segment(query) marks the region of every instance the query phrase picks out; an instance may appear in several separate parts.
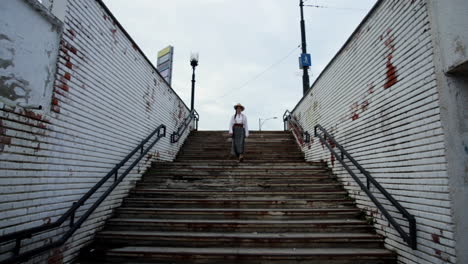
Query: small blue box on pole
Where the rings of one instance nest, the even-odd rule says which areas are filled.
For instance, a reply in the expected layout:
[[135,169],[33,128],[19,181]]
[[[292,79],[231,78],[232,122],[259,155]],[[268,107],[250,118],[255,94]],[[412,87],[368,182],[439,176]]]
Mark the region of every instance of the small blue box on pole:
[[303,67],[310,67],[312,65],[311,62],[311,55],[309,54],[301,54],[301,57],[299,59],[299,63],[300,69],[303,69]]

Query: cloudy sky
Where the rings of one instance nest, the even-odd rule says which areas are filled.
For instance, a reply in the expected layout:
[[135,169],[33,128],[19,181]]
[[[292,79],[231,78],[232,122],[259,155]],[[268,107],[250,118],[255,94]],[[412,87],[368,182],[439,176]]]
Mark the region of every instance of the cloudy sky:
[[[120,22],[149,58],[156,65],[158,51],[171,44],[175,49],[172,87],[190,107],[191,91],[191,67],[189,62],[191,52],[199,52],[199,65],[196,70],[196,93],[195,107],[200,115],[200,130],[227,130],[230,116],[234,114],[233,105],[239,102],[246,107],[245,113],[249,120],[250,130],[258,130],[260,118],[278,117],[278,120],[267,120],[261,129],[274,130],[282,129],[281,117],[286,109],[292,110],[302,95],[302,72],[298,67],[298,58],[300,50],[299,0],[105,0],[106,4]],[[308,51],[312,57],[313,65],[310,71],[311,84],[352,33],[377,0],[307,0],[306,4],[323,6],[328,8],[305,7],[305,14]]]

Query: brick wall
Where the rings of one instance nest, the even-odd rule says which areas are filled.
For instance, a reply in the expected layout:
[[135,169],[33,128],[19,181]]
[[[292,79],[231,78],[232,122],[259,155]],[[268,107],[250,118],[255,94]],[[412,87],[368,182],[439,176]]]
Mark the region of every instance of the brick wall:
[[[399,263],[457,263],[454,232],[443,128],[441,122],[439,97],[435,63],[432,31],[427,2],[423,0],[402,1],[384,0],[378,2],[367,17],[314,83],[311,89],[294,109],[293,114],[310,134],[316,124],[320,124],[332,134],[367,171],[412,214],[416,216],[417,226],[418,251],[409,248],[344,169],[316,139],[302,147],[308,160],[324,160],[329,163],[352,197],[356,199],[359,207],[364,209],[374,218],[377,231],[386,237],[386,246],[399,252]],[[373,187],[374,193],[403,227],[408,225],[402,217]]]
[[[21,107],[0,103],[0,211],[2,215],[0,222],[0,235],[6,234],[54,221],[120,161],[161,123],[167,125],[167,136],[159,141],[154,148],[113,192],[64,246],[37,258],[31,262],[38,263],[71,262],[80,248],[91,240],[96,230],[100,228],[152,161],[159,160],[172,161],[188,133],[189,129],[177,144],[170,144],[169,136],[188,114],[189,109],[156,71],[154,67],[102,3],[94,0],[70,0],[67,6],[60,46],[56,77],[51,97],[48,102],[50,111],[26,110]],[[61,235],[68,229],[64,227],[23,242],[25,249],[37,247]],[[6,252],[12,245],[1,245],[1,252]],[[89,205],[77,212],[78,217]],[[0,256],[0,260],[9,255],[4,253]],[[18,22],[22,19],[18,14]],[[90,201],[96,199],[96,194]]]

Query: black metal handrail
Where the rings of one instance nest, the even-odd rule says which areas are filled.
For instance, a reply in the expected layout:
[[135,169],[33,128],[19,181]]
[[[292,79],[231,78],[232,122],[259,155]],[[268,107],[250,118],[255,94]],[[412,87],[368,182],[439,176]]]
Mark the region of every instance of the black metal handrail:
[[[386,218],[389,222],[397,231],[405,242],[413,249],[417,249],[416,224],[415,217],[412,215],[397,201],[371,176],[369,172],[364,169],[322,126],[316,125],[314,128],[314,135],[319,138],[322,143],[327,146],[330,151],[348,172],[373,202]],[[371,192],[370,189],[371,184],[377,188],[407,220],[409,228],[409,234],[404,231],[400,224],[396,222],[396,221]],[[345,157],[366,177],[367,183],[365,186],[354,172],[349,167],[344,161]],[[335,150],[334,147],[338,148],[340,152],[340,156]],[[323,133],[323,137],[319,132],[319,129]]]
[[198,130],[198,128],[199,114],[195,111],[197,110],[193,110],[184,120],[180,126],[178,127],[177,131],[173,132],[171,135],[171,143],[175,143],[178,142],[181,137],[184,133],[187,128],[194,118],[195,120],[195,130]]
[[[103,178],[79,200],[73,204],[71,208],[69,209],[55,222],[5,235],[0,237],[0,243],[15,240],[16,244],[13,252],[14,256],[0,262],[0,264],[15,263],[28,260],[32,257],[62,245],[74,234],[94,211],[139,162],[161,138],[166,136],[166,125],[160,125],[129,154],[119,163]],[[69,224],[70,228],[61,238],[56,241],[40,247],[21,253],[21,240],[30,238],[34,235],[60,227],[70,217]],[[75,213],[98,189],[112,177],[114,177],[114,182],[76,222],[75,220]],[[141,153],[119,177],[118,170],[138,152]],[[157,134],[157,136],[145,150],[144,145]]]
[[286,110],[283,116],[284,127],[284,131],[286,131],[289,129],[291,129],[297,140],[300,146],[303,143],[309,143],[310,141],[310,134],[309,132],[304,130],[297,120],[293,117],[289,111],[290,110]]

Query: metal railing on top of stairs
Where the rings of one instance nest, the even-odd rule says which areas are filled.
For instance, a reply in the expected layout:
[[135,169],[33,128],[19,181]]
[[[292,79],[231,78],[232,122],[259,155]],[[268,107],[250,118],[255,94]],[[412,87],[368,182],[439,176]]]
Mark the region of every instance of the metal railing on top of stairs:
[[299,145],[301,145],[304,143],[309,143],[310,141],[310,134],[308,131],[304,131],[302,127],[297,121],[291,114],[289,110],[286,110],[283,116],[284,127],[284,131],[291,129]]
[[178,127],[177,131],[173,132],[171,135],[171,143],[175,143],[179,141],[181,137],[194,118],[195,120],[195,130],[198,130],[198,127],[199,115],[196,110],[193,110],[185,119],[182,124]]
[[[398,201],[393,198],[391,194],[386,191],[371,175],[371,174],[362,167],[322,126],[316,125],[314,128],[314,135],[320,139],[320,140],[330,151],[348,172],[377,207],[396,230],[404,241],[413,249],[417,249],[416,224],[415,217],[408,212]],[[377,199],[370,190],[371,184],[381,192],[385,197],[400,213],[408,222],[409,233],[405,232],[402,227]],[[344,161],[346,157],[366,178],[366,185],[362,182],[346,163]],[[334,150],[335,146],[340,151],[340,155]]]
[[[119,163],[103,178],[79,200],[76,202],[55,222],[24,230],[5,235],[0,237],[0,243],[2,243],[15,240],[16,244],[13,250],[13,256],[7,259],[0,261],[0,264],[15,263],[25,261],[37,255],[57,247],[62,246],[87,219],[94,211],[129,173],[152,148],[161,138],[166,136],[166,125],[160,125],[129,154]],[[70,229],[58,240],[25,252],[20,252],[22,240],[32,238],[32,236],[61,227],[66,220],[69,219],[69,225]],[[111,178],[114,178],[114,182],[91,206],[76,222],[75,220],[75,212],[103,185]],[[119,177],[118,171],[121,167],[134,156],[138,151],[140,154],[129,166]],[[145,150],[144,145],[156,135],[156,137]]]
[[[342,165],[382,213],[399,234],[404,241],[413,249],[417,249],[416,222],[415,217],[412,215],[379,184],[371,175],[371,174],[362,167],[322,126],[316,125],[314,128],[314,136],[319,138],[322,144],[326,146],[334,156]],[[385,198],[389,201],[408,222],[408,234],[404,229],[378,200],[370,190],[371,184],[382,193]],[[284,126],[284,131],[291,129],[295,135],[297,140],[300,135],[305,143],[309,134],[309,133],[303,129],[299,122],[291,115],[290,111],[286,110],[283,116]],[[346,157],[366,178],[366,186],[344,161]],[[337,153],[334,148],[339,148],[340,154]]]

